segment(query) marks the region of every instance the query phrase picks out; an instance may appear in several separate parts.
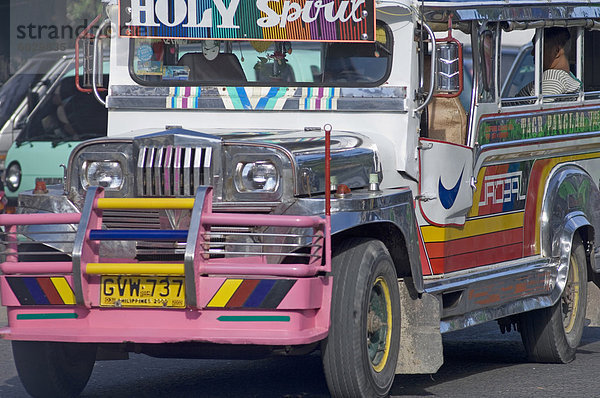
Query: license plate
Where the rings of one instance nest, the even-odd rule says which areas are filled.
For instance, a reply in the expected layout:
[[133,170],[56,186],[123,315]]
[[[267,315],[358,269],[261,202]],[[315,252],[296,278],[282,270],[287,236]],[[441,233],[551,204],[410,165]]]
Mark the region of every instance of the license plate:
[[101,279],[101,284],[100,305],[104,307],[168,307],[181,308],[185,307],[185,287],[184,278],[178,277],[156,276],[141,276],[103,276]]

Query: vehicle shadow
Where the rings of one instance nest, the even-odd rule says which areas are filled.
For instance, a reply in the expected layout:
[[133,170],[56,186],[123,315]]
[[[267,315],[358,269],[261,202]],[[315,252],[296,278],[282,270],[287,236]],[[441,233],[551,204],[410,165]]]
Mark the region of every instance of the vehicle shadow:
[[[81,398],[97,398],[104,397],[123,398],[136,397],[151,398],[167,396],[171,398],[206,397],[224,398],[235,397],[299,398],[308,397],[320,398],[329,396],[319,353],[301,357],[281,357],[258,360],[213,360],[159,359],[133,353],[128,361],[107,361],[97,362],[89,382]],[[518,333],[501,334],[494,322],[443,335],[445,363],[435,375],[397,375],[391,391],[393,397],[444,396],[438,390],[443,389],[443,384],[471,377],[480,377],[485,373],[500,369],[527,365],[528,361]],[[0,386],[0,397],[23,398],[28,397],[17,376],[6,379]],[[578,356],[598,355],[597,351],[586,350],[586,346],[600,341],[600,327],[587,327],[584,331],[581,347],[577,351]]]
[[[502,334],[495,321],[463,330],[443,335],[444,357],[444,365],[433,375],[397,375],[391,391],[391,396],[435,396],[439,395],[428,390],[435,386],[502,368],[524,365],[530,363],[518,332],[513,332]],[[578,356],[591,355],[597,355],[597,352],[586,350],[585,346],[600,341],[600,327],[585,327],[581,344],[577,351]]]
[[196,360],[156,359],[141,355],[133,355],[129,361],[110,361],[97,363],[89,383],[81,396],[83,398],[97,398],[109,396],[115,398],[146,397],[168,397],[172,398],[205,397],[284,397],[288,398],[305,397],[329,397],[319,355],[312,355],[301,357],[272,358],[252,361],[238,360]]

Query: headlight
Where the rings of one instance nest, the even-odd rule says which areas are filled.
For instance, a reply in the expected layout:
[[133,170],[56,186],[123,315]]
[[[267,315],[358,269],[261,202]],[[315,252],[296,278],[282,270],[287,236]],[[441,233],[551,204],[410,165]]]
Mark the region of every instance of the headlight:
[[234,178],[236,189],[239,193],[248,192],[267,192],[269,193],[277,191],[280,179],[279,172],[275,164],[269,161],[254,161],[252,162],[238,162],[236,166],[235,178]]
[[123,175],[123,169],[120,162],[114,161],[85,161],[83,165],[83,169],[80,175],[81,182],[81,186],[85,189],[91,186],[98,186],[102,187],[106,190],[116,191],[122,188],[124,182]]
[[13,192],[17,191],[20,185],[21,181],[22,171],[21,173],[21,168],[18,162],[12,162],[7,169],[5,175],[5,179],[6,185],[9,190]]

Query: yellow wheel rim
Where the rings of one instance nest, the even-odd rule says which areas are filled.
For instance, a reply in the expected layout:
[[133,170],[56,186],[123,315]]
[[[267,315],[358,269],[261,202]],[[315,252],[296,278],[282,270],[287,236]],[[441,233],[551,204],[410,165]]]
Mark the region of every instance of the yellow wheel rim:
[[561,298],[563,317],[563,323],[565,332],[570,333],[573,329],[579,308],[580,284],[581,284],[577,260],[571,253],[571,260],[569,268],[569,273],[566,285]]
[[392,306],[390,292],[388,285],[383,277],[378,277],[374,282],[370,293],[368,314],[367,319],[367,349],[372,368],[376,372],[381,372],[386,366],[390,351],[392,330]]

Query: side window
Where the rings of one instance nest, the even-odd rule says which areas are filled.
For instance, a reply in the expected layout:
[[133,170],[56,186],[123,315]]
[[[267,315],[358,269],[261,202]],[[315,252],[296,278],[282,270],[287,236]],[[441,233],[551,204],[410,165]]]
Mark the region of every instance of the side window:
[[[74,141],[81,141],[106,135],[107,123],[107,109],[98,102],[92,94],[79,92],[76,88],[74,76],[68,76],[63,78],[45,98],[37,110],[31,116],[24,129],[18,137],[16,142],[33,141],[47,141],[55,143]],[[106,95],[105,91],[102,95]]]
[[501,60],[501,97],[504,99],[517,97],[517,95],[521,89],[534,80],[535,74],[535,69],[532,40],[535,34],[535,29],[529,29],[502,33]]
[[586,98],[595,99],[600,99],[600,55],[597,50],[600,49],[600,31],[594,30],[592,31],[586,31],[584,37],[584,63],[583,67],[584,71],[583,75],[584,77],[584,89],[586,93]]
[[497,72],[496,53],[496,47],[497,25],[492,25],[490,24],[481,31],[479,41],[479,83],[480,81],[478,96],[479,102],[495,102],[496,85],[495,81]]
[[[578,53],[577,28],[551,27],[550,28],[538,29],[536,35],[541,35],[539,42],[541,58],[539,64],[541,70],[535,71],[535,48],[536,36],[528,33],[532,41],[523,44],[515,62],[508,72],[506,80],[502,87],[502,105],[508,106],[534,104],[538,95],[535,86],[535,76],[539,76],[540,94],[544,103],[555,102],[576,101],[582,86],[581,77],[577,67]],[[530,97],[526,100],[518,100],[522,97]]]

